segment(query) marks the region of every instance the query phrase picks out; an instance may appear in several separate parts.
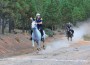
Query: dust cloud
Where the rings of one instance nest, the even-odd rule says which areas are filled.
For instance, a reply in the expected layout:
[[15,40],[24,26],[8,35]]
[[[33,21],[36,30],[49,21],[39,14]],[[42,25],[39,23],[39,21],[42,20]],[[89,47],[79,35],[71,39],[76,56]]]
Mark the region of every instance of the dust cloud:
[[90,19],[86,21],[85,21],[82,23],[78,23],[76,27],[72,28],[74,29],[74,34],[73,41],[68,41],[67,38],[63,39],[64,40],[60,40],[53,42],[53,43],[46,46],[46,50],[42,50],[41,53],[45,54],[43,53],[49,53],[56,52],[58,50],[63,47],[68,47],[69,45],[74,43],[80,40],[83,40],[83,36],[90,33],[90,27],[89,29],[90,23]]

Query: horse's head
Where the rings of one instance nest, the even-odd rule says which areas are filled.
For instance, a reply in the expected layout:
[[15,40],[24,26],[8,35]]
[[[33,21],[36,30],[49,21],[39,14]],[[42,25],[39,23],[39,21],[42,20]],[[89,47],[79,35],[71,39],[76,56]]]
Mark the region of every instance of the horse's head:
[[31,26],[32,29],[36,29],[37,27],[37,25],[35,21],[32,21]]

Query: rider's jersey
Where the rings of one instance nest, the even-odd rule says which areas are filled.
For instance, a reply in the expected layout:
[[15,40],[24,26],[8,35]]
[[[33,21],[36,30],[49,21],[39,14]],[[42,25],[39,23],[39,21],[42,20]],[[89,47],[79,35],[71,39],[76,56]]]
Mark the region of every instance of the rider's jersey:
[[42,18],[35,18],[36,23],[38,23],[42,22]]

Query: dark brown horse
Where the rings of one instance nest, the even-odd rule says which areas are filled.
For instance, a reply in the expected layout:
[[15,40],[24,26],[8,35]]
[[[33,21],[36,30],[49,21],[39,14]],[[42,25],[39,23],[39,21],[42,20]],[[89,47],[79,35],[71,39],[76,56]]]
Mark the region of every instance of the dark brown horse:
[[71,39],[72,42],[73,33],[74,35],[74,30],[69,29],[67,32],[67,37],[68,41]]

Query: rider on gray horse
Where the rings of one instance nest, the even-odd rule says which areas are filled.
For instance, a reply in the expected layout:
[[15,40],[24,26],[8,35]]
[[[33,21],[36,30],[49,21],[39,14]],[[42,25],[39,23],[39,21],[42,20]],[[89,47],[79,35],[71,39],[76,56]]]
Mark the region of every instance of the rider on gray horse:
[[[41,34],[41,41],[43,38],[43,34],[44,36],[43,31],[43,24],[42,26],[43,22],[42,24],[42,19],[39,13],[37,13],[35,19],[34,17],[33,21],[34,19],[37,24],[37,28],[40,30]],[[31,35],[33,31],[31,29]],[[31,37],[31,39],[32,39],[32,38]]]

